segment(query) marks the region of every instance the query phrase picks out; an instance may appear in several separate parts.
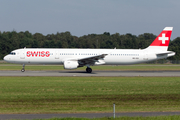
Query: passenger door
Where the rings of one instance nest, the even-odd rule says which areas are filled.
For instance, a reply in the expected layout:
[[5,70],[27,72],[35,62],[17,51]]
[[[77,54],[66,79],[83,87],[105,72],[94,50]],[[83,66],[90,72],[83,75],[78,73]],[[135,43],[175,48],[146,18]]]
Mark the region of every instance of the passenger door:
[[23,48],[20,52],[20,59],[25,59],[25,50]]
[[59,59],[59,51],[56,51],[55,54],[55,59]]

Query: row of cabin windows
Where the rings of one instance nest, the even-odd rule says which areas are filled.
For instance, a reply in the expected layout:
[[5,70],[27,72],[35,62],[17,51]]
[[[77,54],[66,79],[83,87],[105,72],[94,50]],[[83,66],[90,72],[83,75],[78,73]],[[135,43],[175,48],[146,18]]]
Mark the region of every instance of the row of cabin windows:
[[99,54],[91,53],[60,53],[60,55],[94,55],[94,56]]
[[[60,55],[94,55],[94,56],[99,54],[91,53],[60,53]],[[109,54],[112,56],[139,56],[139,54]],[[11,52],[10,55],[16,55],[16,53],[15,52]],[[53,55],[53,53],[50,53],[50,55]],[[37,52],[36,54],[38,54]]]
[[[95,55],[93,56],[98,55],[100,54],[90,53],[60,53],[60,55]],[[139,54],[109,54],[112,56],[139,56]]]
[[112,56],[139,56],[139,54],[109,54]]

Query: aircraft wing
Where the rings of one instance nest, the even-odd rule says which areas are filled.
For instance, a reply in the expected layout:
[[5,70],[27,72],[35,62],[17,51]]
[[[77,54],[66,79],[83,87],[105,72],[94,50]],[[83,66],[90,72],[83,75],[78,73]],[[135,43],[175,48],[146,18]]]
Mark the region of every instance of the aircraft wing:
[[89,65],[94,65],[95,63],[99,64],[97,63],[101,64],[106,63],[99,60],[102,59],[107,55],[109,54],[102,54],[100,55],[93,56],[89,57],[83,58],[78,59],[78,62],[80,66],[83,66],[88,64]]

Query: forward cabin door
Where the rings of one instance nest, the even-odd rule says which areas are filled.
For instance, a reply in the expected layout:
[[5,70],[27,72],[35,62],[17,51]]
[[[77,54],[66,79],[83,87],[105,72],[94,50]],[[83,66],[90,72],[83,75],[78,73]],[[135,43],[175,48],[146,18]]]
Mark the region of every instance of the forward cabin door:
[[25,50],[23,48],[20,52],[20,59],[25,59]]
[[59,51],[55,51],[55,59],[59,59]]

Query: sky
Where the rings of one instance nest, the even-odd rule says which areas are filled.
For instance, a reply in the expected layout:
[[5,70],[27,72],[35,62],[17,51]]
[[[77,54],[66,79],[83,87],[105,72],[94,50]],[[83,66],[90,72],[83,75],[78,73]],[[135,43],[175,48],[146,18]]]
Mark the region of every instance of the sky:
[[18,32],[23,31],[23,32],[28,31],[33,34],[36,33],[42,33],[43,35],[59,33],[69,31],[72,35],[80,37],[81,36],[91,34],[103,34],[104,32],[108,32],[111,34],[119,33],[120,35],[130,33],[137,36],[144,33],[152,33],[157,36],[165,27],[174,27],[171,38],[171,40],[180,37],[180,0],[116,0],[0,0],[0,30],[1,32],[14,30]]

